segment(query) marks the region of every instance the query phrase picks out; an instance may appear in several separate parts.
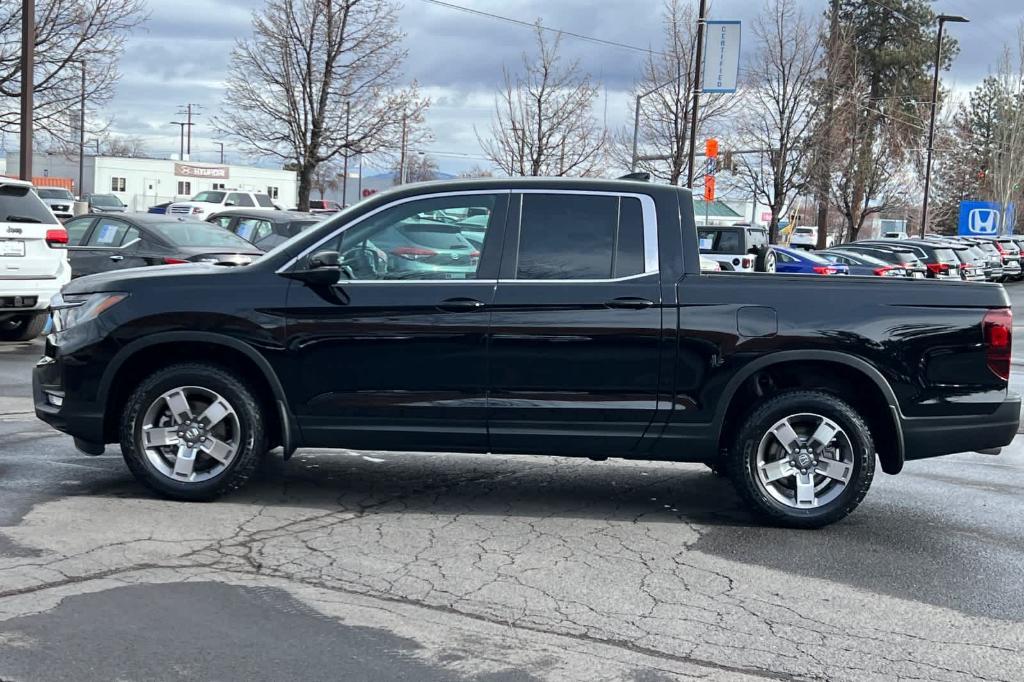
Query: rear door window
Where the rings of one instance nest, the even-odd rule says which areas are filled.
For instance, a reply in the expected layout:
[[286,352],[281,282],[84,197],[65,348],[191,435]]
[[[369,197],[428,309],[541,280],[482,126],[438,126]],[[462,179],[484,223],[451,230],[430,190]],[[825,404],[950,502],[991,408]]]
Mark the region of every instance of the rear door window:
[[93,224],[94,218],[76,218],[65,223],[65,228],[68,234],[68,246],[80,246],[87,235],[89,227]]
[[268,208],[274,208],[274,204],[269,196],[264,194],[255,194],[256,203],[261,207]]
[[752,248],[759,249],[768,244],[767,233],[763,230],[758,229],[748,230],[750,246]]
[[634,197],[621,197],[613,195],[587,195],[530,193],[522,195],[522,204],[516,277],[525,280],[559,280],[610,279],[642,274],[645,266],[644,229],[641,202]]
[[253,207],[255,205],[252,199],[248,194],[242,193],[230,193],[227,198],[227,202],[240,207]]
[[121,246],[130,229],[130,225],[122,220],[107,218],[100,218],[86,243],[86,246],[113,248]]
[[739,254],[743,252],[740,242],[740,233],[736,230],[702,230],[698,232],[699,240],[699,247],[701,252],[709,253],[732,254]]

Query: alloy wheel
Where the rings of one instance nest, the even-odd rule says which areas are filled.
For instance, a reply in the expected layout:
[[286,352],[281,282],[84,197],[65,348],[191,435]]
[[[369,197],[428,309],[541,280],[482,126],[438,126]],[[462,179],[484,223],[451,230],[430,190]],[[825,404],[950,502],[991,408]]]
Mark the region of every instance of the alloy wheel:
[[784,418],[775,423],[762,438],[757,448],[756,475],[758,484],[771,498],[790,508],[805,509],[825,506],[840,496],[852,479],[854,464],[854,452],[850,438],[837,423],[821,415],[810,413],[799,413]]
[[171,480],[187,483],[197,483],[216,477],[228,467],[241,448],[241,432],[237,413],[227,400],[212,390],[195,386],[183,386],[167,391],[153,401],[143,416],[140,447],[152,467]]

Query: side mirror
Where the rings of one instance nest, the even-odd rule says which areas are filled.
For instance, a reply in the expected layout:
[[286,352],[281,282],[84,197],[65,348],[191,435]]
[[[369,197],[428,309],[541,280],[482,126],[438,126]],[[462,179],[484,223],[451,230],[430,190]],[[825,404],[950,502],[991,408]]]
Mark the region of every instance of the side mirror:
[[326,250],[315,253],[310,257],[308,269],[290,271],[282,274],[287,277],[312,285],[329,286],[337,283],[340,279],[342,272],[340,265],[340,257],[337,251]]

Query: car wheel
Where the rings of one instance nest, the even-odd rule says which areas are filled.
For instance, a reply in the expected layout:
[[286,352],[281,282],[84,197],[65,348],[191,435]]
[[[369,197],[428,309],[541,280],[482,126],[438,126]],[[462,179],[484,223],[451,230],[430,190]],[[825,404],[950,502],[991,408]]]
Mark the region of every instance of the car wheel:
[[764,246],[757,255],[755,261],[755,271],[762,272],[772,273],[776,272],[777,258],[775,251],[770,247]]
[[12,342],[29,341],[39,336],[45,328],[48,318],[47,313],[34,313],[15,316],[0,322],[0,341]]
[[120,438],[123,457],[134,476],[150,488],[171,498],[183,500],[210,500],[244,485],[253,474],[267,450],[265,424],[260,405],[249,387],[217,366],[202,364],[179,364],[157,371],[144,380],[129,398],[122,417]]
[[818,528],[842,519],[856,508],[866,494],[874,477],[875,449],[869,427],[855,409],[835,395],[817,390],[796,390],[782,393],[764,402],[748,416],[739,431],[726,461],[730,477],[740,495],[759,516],[775,524],[799,528]]

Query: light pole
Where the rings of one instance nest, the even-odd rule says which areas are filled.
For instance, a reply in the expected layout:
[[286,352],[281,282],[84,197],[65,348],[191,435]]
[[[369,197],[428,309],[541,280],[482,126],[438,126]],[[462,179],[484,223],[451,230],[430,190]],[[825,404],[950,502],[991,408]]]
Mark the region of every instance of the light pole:
[[219,163],[224,164],[224,142],[215,142],[219,147]]
[[920,236],[924,238],[928,219],[928,207],[935,121],[937,105],[937,98],[942,42],[944,23],[948,22],[957,23],[966,23],[970,21],[966,18],[958,15],[943,15],[937,17],[938,27],[934,65],[930,119],[929,123],[927,147],[924,192],[921,219]]
[[84,158],[85,140],[84,127],[85,123],[86,71],[86,65],[84,60],[78,60],[81,67],[80,100],[79,160],[78,177],[78,192],[80,200],[84,197]]
[[184,132],[186,127],[191,124],[187,122],[177,121],[173,121],[168,124],[174,125],[178,125],[180,128],[179,157],[179,161],[184,161]]
[[32,181],[33,146],[33,107],[36,28],[35,23],[35,7],[34,0],[22,0],[21,68],[21,105],[19,161],[19,172],[21,179]]

